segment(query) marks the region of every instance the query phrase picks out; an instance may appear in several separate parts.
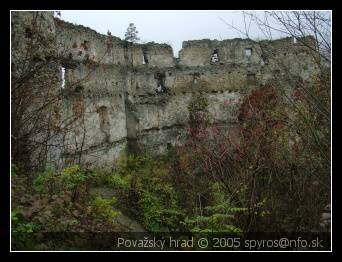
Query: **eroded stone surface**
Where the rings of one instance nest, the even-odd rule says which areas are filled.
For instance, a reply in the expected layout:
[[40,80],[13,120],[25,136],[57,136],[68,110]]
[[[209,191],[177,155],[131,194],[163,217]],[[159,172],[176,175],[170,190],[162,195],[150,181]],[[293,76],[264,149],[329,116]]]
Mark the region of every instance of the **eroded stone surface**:
[[[174,58],[170,45],[153,43],[143,44],[133,44],[115,37],[108,38],[87,27],[72,24],[55,18],[50,33],[56,38],[56,53],[60,60],[61,66],[65,68],[65,86],[63,90],[63,105],[60,114],[65,117],[76,117],[77,119],[71,126],[64,140],[61,156],[70,164],[79,154],[82,163],[87,163],[91,166],[98,166],[112,168],[119,156],[127,153],[127,148],[143,147],[154,153],[164,153],[168,146],[182,144],[189,115],[188,106],[193,97],[201,93],[209,102],[208,109],[214,122],[218,122],[229,129],[236,121],[236,110],[244,95],[249,89],[266,83],[283,74],[278,61],[287,65],[291,62],[291,70],[297,72],[303,80],[310,78],[315,69],[313,61],[299,41],[295,43],[289,38],[272,41],[256,42],[246,39],[184,41],[179,60]],[[49,21],[53,20],[52,13],[45,13]],[[25,25],[18,22],[17,27]],[[215,52],[215,60],[211,59]]]

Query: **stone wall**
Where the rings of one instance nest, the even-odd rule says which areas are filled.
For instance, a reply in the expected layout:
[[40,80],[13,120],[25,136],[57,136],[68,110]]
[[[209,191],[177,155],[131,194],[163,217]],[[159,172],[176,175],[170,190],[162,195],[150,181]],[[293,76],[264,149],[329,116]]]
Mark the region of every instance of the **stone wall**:
[[[184,41],[183,44],[182,49],[180,52],[180,64],[188,66],[210,66],[210,58],[216,48],[217,49],[220,63],[228,64],[231,63],[241,64],[245,65],[249,63],[254,64],[260,63],[260,47],[256,44],[250,40],[236,39],[220,41],[207,39],[209,40],[202,40]],[[246,55],[246,49],[252,49],[251,56],[248,58]]]
[[[194,95],[201,93],[209,102],[208,108],[214,122],[218,123],[227,129],[233,128],[236,121],[236,110],[243,96],[249,89],[272,80],[280,72],[279,61],[291,65],[292,70],[300,72],[303,79],[308,78],[314,70],[312,59],[308,56],[306,47],[288,38],[272,41],[255,42],[247,39],[184,41],[179,59],[174,58],[170,45],[153,43],[141,44],[133,44],[115,37],[102,35],[87,27],[72,24],[55,18],[56,47],[61,67],[65,67],[65,87],[62,91],[63,95],[63,103],[62,116],[71,118],[76,116],[77,120],[69,127],[70,132],[66,136],[63,142],[63,157],[69,164],[79,157],[81,161],[91,166],[112,167],[120,156],[140,148],[155,153],[164,153],[169,146],[182,144],[185,138],[185,128],[189,119],[188,106]],[[217,53],[218,61],[213,62],[212,55]]]
[[[60,101],[58,98],[60,77],[59,79],[59,66],[55,59],[58,55],[56,47],[56,30],[52,12],[11,12],[11,132],[12,160],[28,173],[45,167],[46,157],[46,142],[53,132],[50,132],[59,121],[58,117],[60,109]],[[60,154],[55,151],[50,156],[50,161],[55,161],[56,158],[60,158]],[[49,106],[46,105],[49,100]]]

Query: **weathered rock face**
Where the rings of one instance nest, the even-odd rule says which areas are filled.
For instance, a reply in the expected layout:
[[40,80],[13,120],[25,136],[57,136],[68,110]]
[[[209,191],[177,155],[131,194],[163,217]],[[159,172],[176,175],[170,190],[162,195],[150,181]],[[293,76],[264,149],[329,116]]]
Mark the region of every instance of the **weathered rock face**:
[[254,42],[250,40],[236,39],[220,41],[205,40],[185,41],[179,59],[174,59],[171,47],[165,44],[133,44],[115,37],[102,35],[89,28],[68,23],[55,18],[56,49],[61,62],[61,67],[65,67],[65,86],[63,90],[63,117],[77,117],[69,128],[70,132],[65,136],[63,151],[66,160],[69,164],[77,159],[92,166],[111,167],[121,154],[125,154],[126,150],[134,150],[142,147],[154,153],[164,153],[169,146],[182,144],[185,138],[185,127],[189,119],[188,106],[194,95],[200,93],[209,101],[208,109],[212,116],[213,121],[219,123],[227,129],[233,128],[236,121],[236,110],[245,92],[252,87],[268,82],[281,72],[276,66],[275,60],[293,64],[292,70],[300,71],[303,78],[307,78],[314,69],[312,59],[308,56],[304,47],[288,38],[270,42]]

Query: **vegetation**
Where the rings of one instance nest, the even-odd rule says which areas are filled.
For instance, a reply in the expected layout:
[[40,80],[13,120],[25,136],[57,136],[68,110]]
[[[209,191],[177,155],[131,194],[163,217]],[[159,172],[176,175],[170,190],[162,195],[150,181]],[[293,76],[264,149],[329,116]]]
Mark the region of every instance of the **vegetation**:
[[[201,94],[194,95],[188,107],[189,118],[185,144],[169,148],[167,155],[155,156],[144,153],[122,157],[111,171],[89,169],[86,163],[82,167],[81,156],[74,154],[74,159],[70,165],[61,170],[46,166],[46,146],[51,137],[47,137],[39,148],[37,156],[29,154],[37,145],[37,141],[31,141],[29,137],[41,137],[51,131],[52,123],[35,123],[30,130],[22,123],[22,114],[39,119],[36,112],[31,112],[30,106],[21,104],[22,93],[18,91],[30,84],[21,76],[15,77],[12,106],[16,109],[12,119],[14,127],[19,127],[12,135],[12,146],[15,150],[12,158],[11,181],[12,190],[11,201],[12,238],[14,249],[41,249],[40,242],[33,238],[34,233],[69,232],[128,232],[119,222],[120,215],[125,214],[138,222],[149,232],[227,233],[242,235],[247,232],[310,232],[320,229],[320,221],[322,212],[330,201],[331,164],[330,153],[331,147],[330,120],[330,67],[318,60],[317,73],[306,80],[301,80],[279,65],[286,78],[281,77],[248,91],[236,106],[237,123],[231,125],[228,131],[210,116],[207,99]],[[90,193],[93,188],[107,188],[112,194],[109,198]],[[137,41],[135,25],[131,23],[125,40]],[[52,103],[45,103],[52,106],[37,110],[43,115],[54,114]],[[109,31],[108,49],[113,47]],[[84,140],[76,152],[83,152]],[[45,248],[53,248],[55,244],[47,243]],[[32,92],[40,87],[32,84]],[[286,19],[276,16],[283,24]],[[29,161],[30,157],[35,158],[34,164]],[[329,44],[324,50],[329,53]],[[229,105],[225,101],[222,106]],[[253,20],[259,17],[251,16]]]
[[114,198],[110,200],[99,197],[95,197],[90,195],[88,190],[96,175],[92,173],[86,173],[81,170],[79,166],[74,166],[66,168],[61,172],[56,172],[49,169],[39,174],[32,182],[28,180],[26,176],[16,173],[16,168],[12,167],[12,207],[11,216],[14,247],[19,249],[23,248],[25,249],[35,244],[27,233],[42,232],[97,232],[116,231],[121,230],[117,223],[116,218],[120,212],[114,210],[116,199]]
[[[187,141],[184,146],[173,148],[167,156],[155,157],[146,155],[129,156],[126,161],[120,161],[115,171],[110,174],[83,170],[77,165],[66,168],[59,172],[48,169],[41,173],[31,182],[26,177],[19,174],[16,166],[12,167],[13,205],[12,216],[13,232],[54,231],[115,231],[117,213],[112,207],[117,207],[141,223],[150,232],[193,232],[308,231],[318,227],[321,211],[329,200],[329,188],[330,178],[323,147],[314,149],[308,134],[313,125],[321,140],[329,133],[326,127],[318,127],[319,118],[307,118],[311,107],[302,99],[297,90],[293,92],[297,104],[306,114],[291,114],[291,108],[272,86],[265,86],[251,91],[242,102],[238,110],[239,118],[238,129],[241,137],[237,140],[221,131],[219,127],[211,124],[206,101],[202,96],[197,96],[189,106],[190,118]],[[117,199],[108,200],[100,198],[92,198],[89,193],[89,187],[101,184],[114,190]]]
[[[12,166],[12,233],[19,233],[61,231],[68,232],[99,232],[125,230],[116,223],[119,209],[142,224],[144,228],[150,232],[190,232],[195,233],[222,232],[238,234],[245,232],[307,232],[318,228],[322,211],[326,204],[330,202],[330,178],[329,161],[325,160],[329,153],[330,147],[317,147],[316,136],[328,144],[329,126],[321,124],[323,120],[319,118],[297,89],[292,92],[296,104],[295,111],[273,86],[265,86],[251,91],[243,100],[238,110],[239,120],[236,129],[239,134],[238,138],[222,130],[219,126],[212,124],[206,101],[202,96],[195,97],[189,107],[190,118],[188,130],[188,138],[183,146],[170,149],[166,156],[154,157],[147,154],[133,155],[119,161],[114,172],[108,173],[83,169],[78,165],[68,167],[59,172],[49,169],[38,174],[32,181],[20,172],[16,166]],[[114,192],[115,198],[107,199],[92,196],[88,190],[96,185],[109,188]],[[23,245],[27,248],[28,244],[17,235],[15,242],[18,246]],[[317,83],[311,88],[319,88]]]
[[140,40],[140,38],[138,36],[138,32],[135,25],[133,24],[135,23],[130,23],[125,34],[125,40],[130,42],[134,43]]

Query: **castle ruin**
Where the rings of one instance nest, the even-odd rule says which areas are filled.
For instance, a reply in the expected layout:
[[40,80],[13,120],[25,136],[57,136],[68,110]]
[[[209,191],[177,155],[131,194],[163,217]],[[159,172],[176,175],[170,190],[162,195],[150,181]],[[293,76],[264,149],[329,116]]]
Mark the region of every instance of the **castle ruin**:
[[[290,70],[296,71],[303,81],[309,79],[314,69],[312,57],[308,56],[307,48],[302,42],[289,38],[256,42],[249,39],[205,40],[184,41],[178,58],[174,57],[172,49],[169,45],[156,43],[134,44],[115,37],[100,34],[89,28],[69,23],[54,17],[52,12],[40,12],[43,30],[52,43],[52,50],[42,50],[42,59],[49,59],[53,56],[57,57],[59,62],[50,73],[59,80],[55,90],[62,93],[62,98],[58,113],[64,118],[76,117],[72,124],[67,127],[69,131],[62,137],[55,138],[56,143],[61,146],[51,150],[49,162],[64,162],[60,165],[71,163],[79,154],[81,162],[93,167],[112,167],[120,155],[143,149],[156,154],[165,153],[170,146],[181,145],[185,138],[189,115],[188,106],[194,96],[200,94],[208,100],[208,109],[214,122],[228,131],[234,129],[237,121],[236,110],[242,98],[250,89],[270,82],[282,73],[278,65],[279,60],[291,65]],[[29,35],[31,20],[34,12],[15,12],[12,16],[12,58],[12,63],[20,64],[22,44]]]

